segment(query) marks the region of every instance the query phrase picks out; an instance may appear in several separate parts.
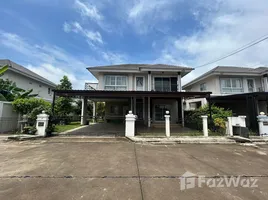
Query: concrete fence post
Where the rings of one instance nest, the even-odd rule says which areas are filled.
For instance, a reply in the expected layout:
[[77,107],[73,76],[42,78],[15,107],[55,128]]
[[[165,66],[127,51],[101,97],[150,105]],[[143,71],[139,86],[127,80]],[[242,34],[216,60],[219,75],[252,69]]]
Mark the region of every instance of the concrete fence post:
[[46,136],[46,129],[48,125],[49,117],[50,116],[46,114],[45,111],[42,111],[42,114],[37,115],[36,126],[37,131],[36,134],[42,136]]
[[205,137],[208,137],[208,119],[207,121],[208,116],[201,116],[203,125],[203,133]]
[[166,111],[166,115],[164,115],[165,119],[165,127],[166,137],[170,137],[170,118],[169,111]]
[[130,112],[125,116],[125,136],[134,137],[135,135],[135,127],[136,115],[133,114],[132,111],[128,111]]

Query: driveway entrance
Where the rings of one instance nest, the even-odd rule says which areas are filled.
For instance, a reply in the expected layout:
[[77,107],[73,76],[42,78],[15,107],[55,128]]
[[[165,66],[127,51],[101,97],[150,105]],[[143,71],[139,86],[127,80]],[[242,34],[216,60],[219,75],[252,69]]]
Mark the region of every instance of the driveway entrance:
[[85,127],[68,133],[68,135],[69,135],[76,136],[74,135],[81,136],[102,136],[117,137],[124,136],[125,125],[121,123],[116,124],[114,123],[94,123],[96,124],[91,124]]

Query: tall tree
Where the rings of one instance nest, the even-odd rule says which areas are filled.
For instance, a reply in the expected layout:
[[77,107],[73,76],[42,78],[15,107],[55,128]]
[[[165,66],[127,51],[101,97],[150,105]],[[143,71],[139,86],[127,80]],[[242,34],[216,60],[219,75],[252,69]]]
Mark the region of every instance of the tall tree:
[[68,78],[68,77],[64,75],[62,79],[61,78],[60,83],[57,87],[58,90],[72,90],[72,84]]
[[[60,97],[56,99],[55,106],[55,112],[57,116],[65,117],[66,116],[70,114],[73,110],[73,104],[72,106],[73,99],[69,97]],[[58,90],[71,90],[72,88],[72,84],[69,80],[67,76],[62,76],[64,77],[60,80],[60,84],[56,87]]]

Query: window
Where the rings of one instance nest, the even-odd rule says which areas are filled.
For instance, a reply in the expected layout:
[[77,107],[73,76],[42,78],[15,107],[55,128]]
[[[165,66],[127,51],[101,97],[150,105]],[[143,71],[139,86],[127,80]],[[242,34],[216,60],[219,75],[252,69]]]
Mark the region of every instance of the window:
[[207,90],[206,85],[206,83],[202,83],[201,85],[200,83],[200,91],[206,91]]
[[136,77],[136,90],[139,91],[143,91],[144,89],[144,77]]
[[51,88],[48,88],[48,94],[51,94]]
[[115,76],[107,75],[109,76],[105,76],[105,84],[104,89],[107,90],[127,90],[127,77],[125,76]]
[[222,93],[241,93],[243,92],[242,79],[240,78],[225,78],[221,79],[221,89]]
[[177,78],[173,77],[169,78],[171,77],[164,78],[166,77],[157,77],[153,80],[155,80],[155,91],[177,91]]
[[253,79],[247,79],[248,92],[254,92],[254,83]]
[[39,85],[39,87],[42,87],[42,85]]

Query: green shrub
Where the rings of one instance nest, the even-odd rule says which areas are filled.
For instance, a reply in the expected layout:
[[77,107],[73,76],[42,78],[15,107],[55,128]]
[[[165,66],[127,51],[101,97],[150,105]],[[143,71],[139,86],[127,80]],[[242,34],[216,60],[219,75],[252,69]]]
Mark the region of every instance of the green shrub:
[[192,111],[187,111],[185,115],[185,121],[186,125],[192,128],[194,128],[198,130],[202,130],[202,121],[201,116],[203,115],[207,115],[208,117],[209,125],[209,129],[212,131],[223,133],[225,130],[225,121],[227,121],[227,117],[233,116],[232,115],[232,111],[230,110],[226,110],[223,108],[212,105],[211,108],[212,118],[212,122],[210,122],[210,115],[209,106],[207,105],[205,106],[200,108]]
[[29,123],[32,124],[35,122],[37,115],[42,113],[42,111],[44,111],[48,114],[50,115],[51,113],[51,103],[48,102],[42,99],[34,98],[26,98],[24,99],[16,99],[16,100],[12,102],[12,105],[14,110],[22,115],[27,115],[28,117]]

